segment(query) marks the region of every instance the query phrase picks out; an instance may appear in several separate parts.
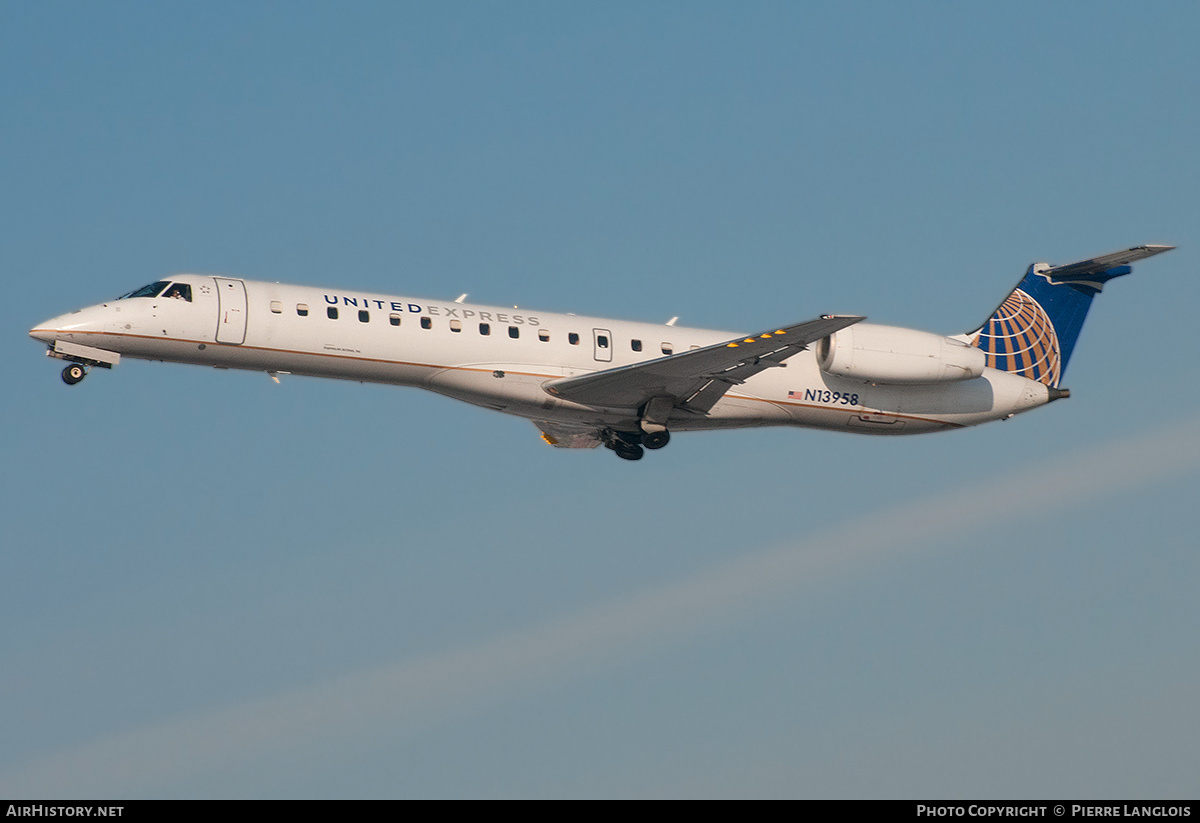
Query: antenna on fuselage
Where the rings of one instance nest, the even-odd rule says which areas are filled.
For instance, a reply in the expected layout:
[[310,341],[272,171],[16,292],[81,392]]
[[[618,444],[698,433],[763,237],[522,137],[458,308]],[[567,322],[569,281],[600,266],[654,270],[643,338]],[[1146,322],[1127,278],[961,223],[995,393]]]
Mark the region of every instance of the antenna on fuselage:
[[674,326],[676,322],[679,318],[678,316],[674,316],[676,317],[672,317],[669,321],[667,321],[665,325],[670,326]]
[[460,304],[464,302],[468,295],[468,293],[463,293],[453,301]]

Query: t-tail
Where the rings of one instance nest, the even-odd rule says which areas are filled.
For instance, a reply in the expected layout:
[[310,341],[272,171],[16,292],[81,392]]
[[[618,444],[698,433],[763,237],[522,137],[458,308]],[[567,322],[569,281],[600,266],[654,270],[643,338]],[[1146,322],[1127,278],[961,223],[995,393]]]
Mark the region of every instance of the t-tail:
[[1107,281],[1130,273],[1133,269],[1127,264],[1176,248],[1168,245],[1143,245],[1068,265],[1056,266],[1040,263],[1032,264],[1020,282],[982,327],[969,335],[970,342],[985,352],[988,367],[1021,375],[1055,388],[1059,385],[1081,330],[1093,297],[1100,292]]

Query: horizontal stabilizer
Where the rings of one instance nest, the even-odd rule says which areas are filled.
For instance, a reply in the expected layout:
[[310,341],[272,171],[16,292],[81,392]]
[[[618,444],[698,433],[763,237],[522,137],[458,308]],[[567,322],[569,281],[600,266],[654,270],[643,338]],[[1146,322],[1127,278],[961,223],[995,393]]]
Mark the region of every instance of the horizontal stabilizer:
[[1055,281],[1064,282],[1090,279],[1092,275],[1099,274],[1115,267],[1123,265],[1174,249],[1172,245],[1143,245],[1062,266],[1054,266],[1041,272]]

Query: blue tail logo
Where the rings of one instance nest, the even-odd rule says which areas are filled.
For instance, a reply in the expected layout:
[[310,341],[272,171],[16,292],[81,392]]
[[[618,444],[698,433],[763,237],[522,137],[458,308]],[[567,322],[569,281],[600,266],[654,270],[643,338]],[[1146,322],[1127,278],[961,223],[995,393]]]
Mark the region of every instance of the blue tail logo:
[[1005,300],[992,316],[976,334],[972,344],[985,351],[987,367],[1018,374],[1053,387],[1058,387],[1066,361],[1055,324],[1040,303],[1019,285]]
[[1031,265],[1021,281],[982,327],[972,334],[970,343],[986,352],[987,366],[1023,376],[1053,387],[1058,387],[1078,338],[1093,297],[1101,292],[1105,282],[1132,272],[1128,263],[1175,248],[1162,245],[1146,245],[1064,266]]

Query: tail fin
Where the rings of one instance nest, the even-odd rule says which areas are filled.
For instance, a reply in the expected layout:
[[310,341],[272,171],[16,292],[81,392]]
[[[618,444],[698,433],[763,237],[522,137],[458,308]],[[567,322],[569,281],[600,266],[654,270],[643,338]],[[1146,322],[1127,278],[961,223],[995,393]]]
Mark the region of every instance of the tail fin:
[[1057,388],[1064,373],[1094,295],[1100,293],[1106,281],[1131,273],[1128,263],[1173,249],[1165,245],[1145,245],[1063,266],[1050,266],[1041,262],[1031,265],[1022,280],[982,327],[969,335],[971,344],[983,350],[987,356],[987,366],[1027,377]]

